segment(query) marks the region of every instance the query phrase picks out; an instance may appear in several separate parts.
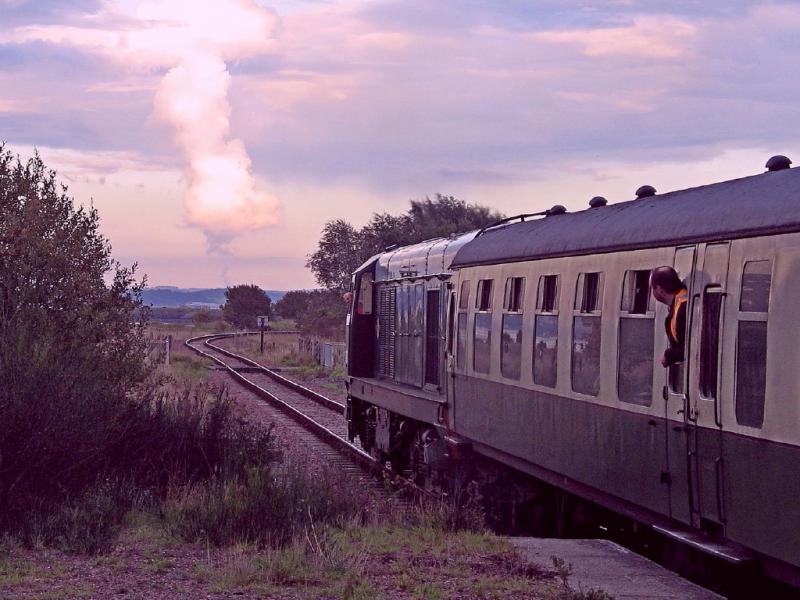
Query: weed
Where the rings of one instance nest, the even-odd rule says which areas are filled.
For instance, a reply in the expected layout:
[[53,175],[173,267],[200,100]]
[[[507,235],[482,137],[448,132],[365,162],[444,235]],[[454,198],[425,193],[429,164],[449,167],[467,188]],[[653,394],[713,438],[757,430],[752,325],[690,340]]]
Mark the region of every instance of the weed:
[[602,590],[591,588],[586,591],[571,591],[571,595],[565,600],[614,600],[613,596]]
[[440,600],[445,597],[444,593],[440,587],[434,583],[426,582],[414,586],[411,591],[413,597],[422,600]]
[[81,496],[54,506],[43,504],[27,514],[20,531],[21,538],[28,544],[40,543],[67,551],[85,554],[92,554],[109,550],[119,530],[125,508],[129,503],[130,488],[124,482],[107,481],[98,483]]
[[564,559],[556,556],[551,556],[551,560],[553,564],[556,574],[565,588],[569,588],[569,578],[573,572],[573,566],[571,563],[567,563]]
[[458,531],[465,531],[482,532],[486,531],[483,500],[476,486],[467,486],[460,494],[448,499],[431,501],[423,499],[406,518],[411,525],[451,532]]
[[560,580],[562,588],[556,595],[556,600],[613,600],[613,596],[602,590],[591,588],[585,592],[581,590],[577,591],[572,589],[569,584],[569,578],[573,573],[573,565],[558,557],[552,555],[551,560],[556,571],[556,575]]
[[400,589],[405,591],[409,590],[414,587],[416,583],[416,579],[407,573],[403,572],[398,576],[394,579],[394,584]]
[[47,592],[39,593],[33,596],[34,600],[75,600],[83,598],[91,598],[93,595],[92,591],[87,587],[68,586],[57,590]]
[[354,574],[349,574],[340,585],[340,587],[336,592],[336,597],[342,600],[376,600],[382,597],[370,583],[362,580]]
[[251,543],[261,547],[278,547],[286,544],[305,532],[310,523],[321,524],[340,523],[351,517],[359,514],[366,501],[363,491],[354,488],[343,494],[341,478],[335,472],[309,473],[303,464],[288,462],[284,464],[249,468],[243,476],[228,479],[214,478],[202,485],[193,485],[178,489],[164,507],[165,520],[170,531],[188,540],[207,540],[214,545],[228,545],[234,543]]
[[481,598],[507,598],[519,593],[530,591],[531,587],[530,581],[523,579],[500,576],[482,576],[473,584],[472,591]]
[[173,375],[180,381],[190,383],[199,383],[204,382],[208,379],[210,362],[208,359],[182,354],[175,354],[171,359],[170,367]]
[[26,581],[31,574],[31,566],[26,562],[9,558],[4,558],[0,560],[0,586],[4,587],[17,585]]
[[155,558],[147,562],[146,567],[147,570],[154,574],[161,574],[175,567],[174,561],[164,558]]

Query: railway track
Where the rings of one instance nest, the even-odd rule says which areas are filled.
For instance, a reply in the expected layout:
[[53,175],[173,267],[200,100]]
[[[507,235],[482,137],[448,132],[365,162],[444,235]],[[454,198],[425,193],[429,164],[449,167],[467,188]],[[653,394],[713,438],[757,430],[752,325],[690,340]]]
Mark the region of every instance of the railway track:
[[397,495],[417,495],[427,493],[412,482],[399,476],[358,447],[347,440],[347,430],[344,405],[291,380],[268,368],[248,358],[221,347],[213,342],[218,340],[233,337],[235,334],[213,334],[187,339],[185,345],[195,352],[213,361],[225,370],[237,381],[276,409],[271,416],[272,420],[301,438],[315,454],[319,455],[336,468],[360,480],[376,493],[386,497]]

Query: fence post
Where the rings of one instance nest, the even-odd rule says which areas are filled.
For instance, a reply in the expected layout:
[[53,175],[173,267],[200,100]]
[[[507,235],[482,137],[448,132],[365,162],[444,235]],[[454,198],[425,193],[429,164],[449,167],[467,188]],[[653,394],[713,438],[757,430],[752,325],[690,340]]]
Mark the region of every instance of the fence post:
[[171,345],[171,335],[167,335],[164,340],[165,348],[165,365],[168,366],[170,365]]

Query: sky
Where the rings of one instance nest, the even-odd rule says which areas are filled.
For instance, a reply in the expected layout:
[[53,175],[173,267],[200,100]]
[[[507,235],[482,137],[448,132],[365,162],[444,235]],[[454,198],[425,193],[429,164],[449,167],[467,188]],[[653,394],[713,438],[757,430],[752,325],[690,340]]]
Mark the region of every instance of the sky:
[[360,227],[376,212],[404,213],[410,200],[441,193],[490,206],[509,215],[538,211],[560,203],[572,211],[586,208],[591,197],[602,194],[612,203],[632,199],[638,186],[648,184],[663,192],[759,173],[770,155],[784,154],[800,162],[800,83],[795,62],[800,50],[800,2],[655,0],[275,0],[148,0],[0,0],[0,142],[25,159],[37,149],[79,204],[96,206],[116,259],[127,265],[136,262],[151,284],[209,288],[251,282],[268,289],[308,288],[316,285],[305,265],[327,220],[343,218]]

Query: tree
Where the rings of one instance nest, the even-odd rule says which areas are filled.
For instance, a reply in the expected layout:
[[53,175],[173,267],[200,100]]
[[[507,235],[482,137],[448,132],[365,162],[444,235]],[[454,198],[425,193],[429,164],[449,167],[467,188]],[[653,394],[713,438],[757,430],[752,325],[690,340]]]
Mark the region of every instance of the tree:
[[348,288],[351,275],[364,259],[365,251],[362,244],[362,235],[349,223],[341,219],[326,222],[321,235],[318,250],[309,257],[307,265],[314,273],[320,285],[328,289],[337,289],[344,290]]
[[316,292],[315,290],[293,290],[286,293],[275,305],[274,312],[284,318],[291,319],[297,319],[300,314],[307,309],[312,298]]
[[329,340],[343,341],[345,332],[345,322],[348,306],[344,301],[340,292],[336,290],[314,290],[308,299],[308,303],[305,309],[299,313],[296,320],[301,331],[305,333],[319,336]]
[[224,320],[237,327],[244,328],[257,328],[257,316],[262,315],[271,316],[271,300],[263,290],[257,286],[252,285],[239,285],[227,288],[225,292],[226,302],[222,308]]
[[455,233],[462,233],[481,228],[503,218],[502,214],[487,207],[468,203],[451,196],[436,194],[433,199],[411,200],[409,211],[397,217],[386,213],[376,213],[362,229],[357,230],[349,223],[341,219],[330,221],[324,226],[317,250],[309,256],[307,267],[311,269],[320,285],[330,290],[343,291],[349,289],[351,276],[355,269],[370,257],[392,246],[402,246],[437,237],[445,237]]
[[4,518],[14,518],[5,509],[14,498],[47,497],[75,492],[93,475],[91,470],[103,457],[110,440],[115,440],[126,423],[119,417],[132,400],[132,391],[146,379],[144,327],[148,314],[140,299],[145,280],[136,282],[133,268],[125,268],[112,259],[110,243],[99,233],[99,215],[94,208],[75,207],[66,187],[58,184],[55,172],[47,169],[37,152],[25,164],[0,142],[0,424],[0,527]]
[[466,232],[480,228],[502,219],[504,215],[487,207],[474,204],[468,204],[452,196],[445,196],[441,194],[436,194],[433,200],[429,198],[422,200],[412,200],[408,214],[413,228],[413,238],[419,241],[439,237],[445,237],[453,233]]

